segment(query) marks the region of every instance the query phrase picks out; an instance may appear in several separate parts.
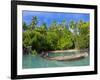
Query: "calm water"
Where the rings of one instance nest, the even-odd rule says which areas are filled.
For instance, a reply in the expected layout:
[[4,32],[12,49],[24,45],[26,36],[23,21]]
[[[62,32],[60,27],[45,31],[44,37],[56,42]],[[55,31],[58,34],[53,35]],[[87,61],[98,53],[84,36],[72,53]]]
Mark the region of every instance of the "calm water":
[[[23,55],[23,63],[22,61],[23,65],[22,63],[23,68],[40,68],[53,67],[61,67],[74,66],[85,66],[89,65],[89,57],[87,57],[82,59],[70,61],[60,61],[48,60],[43,58],[38,55],[35,56],[31,55]],[[77,54],[80,52],[62,52],[64,53],[60,53],[56,54],[58,53],[52,53],[48,55],[52,57],[53,56],[58,56],[71,55]]]

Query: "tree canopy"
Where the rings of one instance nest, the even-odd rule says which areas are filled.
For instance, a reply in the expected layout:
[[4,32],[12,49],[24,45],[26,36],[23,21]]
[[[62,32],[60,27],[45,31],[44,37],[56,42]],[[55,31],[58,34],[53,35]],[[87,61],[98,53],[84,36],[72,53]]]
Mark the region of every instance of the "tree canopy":
[[23,22],[23,48],[26,48],[26,50],[28,46],[32,46],[31,47],[34,53],[34,50],[39,53],[43,51],[58,50],[76,49],[82,49],[89,48],[89,30],[90,24],[89,22],[85,22],[81,20],[78,22],[73,21],[73,20],[69,22],[71,23],[66,23],[66,20],[64,20],[60,23],[56,23],[58,22],[54,20],[50,26],[46,26],[48,25],[44,22],[39,26],[37,25],[38,21],[38,17],[37,16],[33,16],[32,21],[30,25],[26,25],[26,24],[27,23]]

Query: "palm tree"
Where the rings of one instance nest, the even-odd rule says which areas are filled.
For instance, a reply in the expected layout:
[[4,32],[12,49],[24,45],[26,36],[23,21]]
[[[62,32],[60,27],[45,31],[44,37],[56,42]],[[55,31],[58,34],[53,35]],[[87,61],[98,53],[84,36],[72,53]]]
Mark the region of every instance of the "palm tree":
[[78,29],[77,25],[78,25],[77,21],[76,23],[73,21],[71,21],[70,24],[70,28],[75,35],[77,35]]
[[38,20],[37,16],[33,16],[32,21],[30,25],[31,29],[34,29],[36,26],[38,22]]
[[50,26],[50,30],[56,30],[57,28],[57,21],[55,20],[54,19]]
[[70,24],[70,29],[72,30],[73,36],[73,40],[75,47],[76,49],[77,47],[77,39],[78,29],[77,25],[78,25],[77,21],[76,23],[73,21],[71,21]]

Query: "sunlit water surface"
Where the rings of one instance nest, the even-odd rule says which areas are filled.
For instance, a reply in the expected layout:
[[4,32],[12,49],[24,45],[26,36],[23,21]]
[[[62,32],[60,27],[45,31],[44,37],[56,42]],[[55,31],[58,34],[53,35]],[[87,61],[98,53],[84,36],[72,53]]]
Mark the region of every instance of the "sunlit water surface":
[[[30,54],[31,55],[23,55],[22,66],[24,69],[29,68],[46,68],[50,67],[48,68],[53,67],[66,67],[71,66],[69,67],[76,66],[88,66],[89,64],[89,56],[85,58],[76,60],[68,61],[62,61],[48,60],[44,58],[39,56],[39,55],[34,56]],[[75,52],[77,51],[73,52],[69,52],[57,53],[49,53],[49,56],[52,57],[59,56],[72,55],[79,54],[79,52]]]

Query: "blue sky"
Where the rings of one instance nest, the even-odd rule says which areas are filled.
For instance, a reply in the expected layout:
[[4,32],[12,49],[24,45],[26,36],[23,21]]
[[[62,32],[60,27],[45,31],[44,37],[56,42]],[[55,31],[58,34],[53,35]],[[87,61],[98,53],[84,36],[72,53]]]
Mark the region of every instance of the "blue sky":
[[25,21],[28,26],[31,22],[33,16],[37,16],[38,18],[38,22],[39,20],[38,24],[39,26],[44,22],[48,25],[46,26],[50,26],[51,23],[55,20],[56,20],[58,24],[62,22],[64,20],[66,20],[66,23],[68,23],[72,20],[76,21],[74,22],[79,22],[77,21],[82,20],[86,22],[86,21],[90,21],[90,15],[85,13],[69,13],[65,12],[67,13],[59,12],[46,12],[32,11],[23,11],[22,19],[23,17],[22,21],[23,20],[24,23]]

